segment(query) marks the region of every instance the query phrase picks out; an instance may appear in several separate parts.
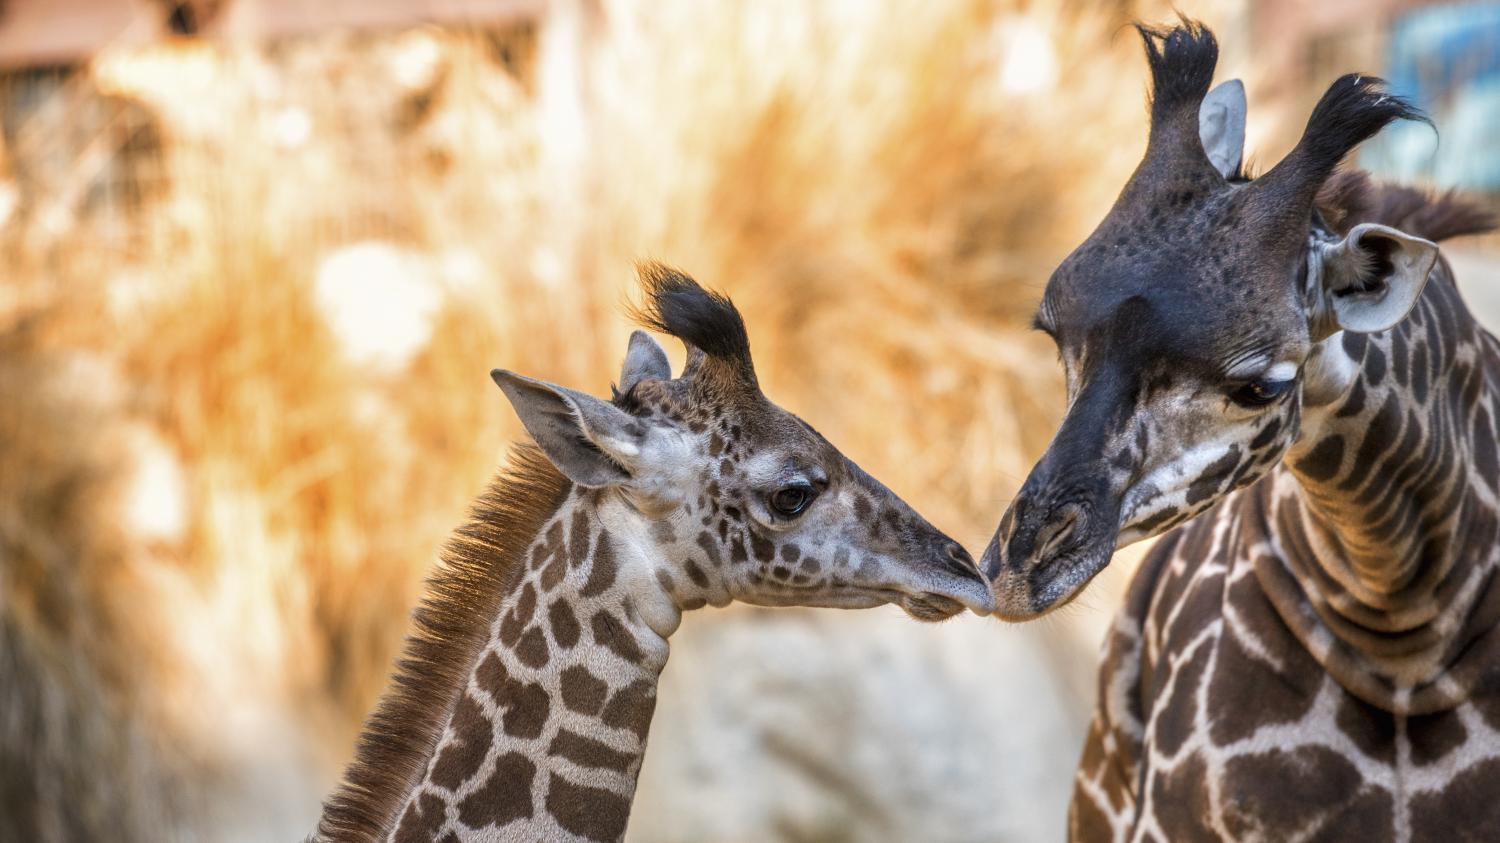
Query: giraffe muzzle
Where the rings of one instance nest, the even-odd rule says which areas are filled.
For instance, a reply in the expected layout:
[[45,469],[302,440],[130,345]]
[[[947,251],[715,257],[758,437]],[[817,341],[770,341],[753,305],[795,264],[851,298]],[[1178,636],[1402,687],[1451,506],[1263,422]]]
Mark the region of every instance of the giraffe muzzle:
[[1029,620],[1066,604],[1110,561],[1117,533],[1117,515],[1106,494],[1068,495],[1028,494],[1026,490],[1013,502],[982,557],[981,568],[990,583],[998,617],[1011,621]]
[[892,589],[900,594],[894,601],[914,619],[928,621],[942,620],[969,610],[985,616],[993,610],[993,601],[988,584],[980,573],[971,556],[961,545],[945,539],[942,543],[917,556],[922,560],[919,566],[901,565]]

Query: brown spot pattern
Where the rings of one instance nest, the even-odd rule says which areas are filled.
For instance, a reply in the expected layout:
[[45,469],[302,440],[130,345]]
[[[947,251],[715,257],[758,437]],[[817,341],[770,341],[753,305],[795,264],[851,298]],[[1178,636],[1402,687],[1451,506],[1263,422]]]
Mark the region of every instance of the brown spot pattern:
[[533,813],[532,785],[537,771],[534,763],[519,753],[512,752],[499,756],[493,771],[484,784],[459,803],[459,821],[472,828],[482,829],[492,826],[503,826],[513,821],[531,817]]
[[630,806],[629,801],[610,791],[573,783],[561,775],[554,774],[549,777],[545,807],[564,830],[589,840],[609,843],[623,836],[628,821]]
[[417,798],[411,801],[404,812],[394,835],[394,843],[427,843],[433,839],[445,821],[444,806],[442,801],[432,793],[423,793]]
[[573,665],[563,671],[560,678],[561,693],[564,705],[572,711],[590,716],[598,714],[604,704],[608,690],[608,684],[594,676],[587,668],[580,665]]
[[475,775],[484,761],[493,740],[493,725],[480,706],[466,693],[461,696],[449,725],[454,730],[454,739],[445,746],[435,763],[430,775],[431,781],[449,790],[457,790],[461,784]]
[[618,690],[612,695],[601,716],[603,722],[612,728],[627,729],[635,733],[640,739],[644,740],[648,732],[655,702],[655,689],[651,684],[642,680],[638,680]]
[[623,772],[629,768],[635,758],[633,754],[619,751],[600,741],[567,729],[561,729],[550,744],[547,752],[572,761],[580,766],[607,769]]
[[578,641],[581,633],[581,629],[575,614],[565,598],[559,598],[552,603],[548,611],[548,623],[554,640],[560,648],[571,649]]

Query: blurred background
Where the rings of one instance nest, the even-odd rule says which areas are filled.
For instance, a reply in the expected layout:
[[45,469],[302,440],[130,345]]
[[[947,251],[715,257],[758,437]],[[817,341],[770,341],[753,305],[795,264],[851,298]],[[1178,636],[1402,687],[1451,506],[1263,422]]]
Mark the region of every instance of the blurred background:
[[[605,395],[625,349],[635,258],[658,257],[731,294],[746,314],[763,387],[976,552],[1053,430],[1063,396],[1050,345],[1025,326],[1050,270],[1102,215],[1144,149],[1146,69],[1128,20],[1169,21],[1168,3],[1097,0],[770,0],[712,4],[673,0],[0,0],[0,840],[291,840],[309,831],[383,682],[436,549],[522,430],[485,373],[497,365]],[[1092,695],[1095,651],[1139,550],[1130,550],[1064,614],[1020,628],[974,618],[921,627],[892,609],[853,613],[735,608],[692,613],[674,639],[630,833],[632,841],[1020,841],[1058,839]],[[1500,182],[1500,3],[1432,4],[1399,0],[1183,0],[1181,9],[1213,26],[1223,46],[1220,77],[1244,76],[1250,93],[1249,154],[1265,167],[1289,149],[1325,84],[1349,69],[1381,73],[1433,115],[1442,133],[1400,126],[1366,148],[1360,162],[1383,176],[1466,190],[1495,206]],[[1446,247],[1482,314],[1500,315],[1495,241]]]

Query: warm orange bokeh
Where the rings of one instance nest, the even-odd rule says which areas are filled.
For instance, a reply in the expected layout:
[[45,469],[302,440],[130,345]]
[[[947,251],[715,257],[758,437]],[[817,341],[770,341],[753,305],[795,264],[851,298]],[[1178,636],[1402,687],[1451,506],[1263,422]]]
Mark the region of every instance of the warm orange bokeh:
[[[521,428],[485,374],[495,365],[604,394],[624,351],[634,259],[655,256],[732,295],[745,312],[765,389],[977,552],[1050,432],[1061,401],[1050,345],[1025,327],[1046,274],[1103,212],[1144,146],[1144,65],[1124,22],[1164,11],[1151,4],[928,2],[743,5],[609,2],[492,32],[477,27],[320,36],[262,48],[196,41],[108,50],[74,73],[5,76],[0,102],[17,115],[0,152],[0,638],[21,691],[0,693],[43,712],[38,730],[79,738],[50,748],[60,784],[135,813],[112,819],[127,838],[160,822],[305,830],[384,679],[427,563]],[[1083,610],[1036,633],[1072,707],[1086,706],[1094,637],[1112,602],[1106,582]],[[1252,146],[1280,142],[1283,98],[1258,101],[1252,75]],[[1254,65],[1245,37],[1225,37],[1228,73]],[[235,792],[256,794],[256,810],[218,804]],[[1234,3],[1200,3],[1190,11],[1208,19]],[[1028,786],[1025,769],[1004,774],[1010,791]],[[1077,748],[1054,749],[1065,771]],[[116,784],[83,783],[102,768]]]

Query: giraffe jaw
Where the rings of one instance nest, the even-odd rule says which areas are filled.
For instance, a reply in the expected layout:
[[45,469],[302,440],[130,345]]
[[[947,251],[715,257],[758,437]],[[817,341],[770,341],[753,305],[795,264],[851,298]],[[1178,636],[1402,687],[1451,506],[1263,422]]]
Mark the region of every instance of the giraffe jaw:
[[867,609],[889,604],[900,606],[912,619],[929,622],[945,620],[969,610],[982,615],[988,615],[994,608],[989,600],[962,599],[953,596],[928,592],[910,593],[894,588],[860,588],[846,587],[836,591],[816,595],[790,590],[781,595],[763,594],[742,597],[743,602],[770,607],[804,607],[846,609]]

